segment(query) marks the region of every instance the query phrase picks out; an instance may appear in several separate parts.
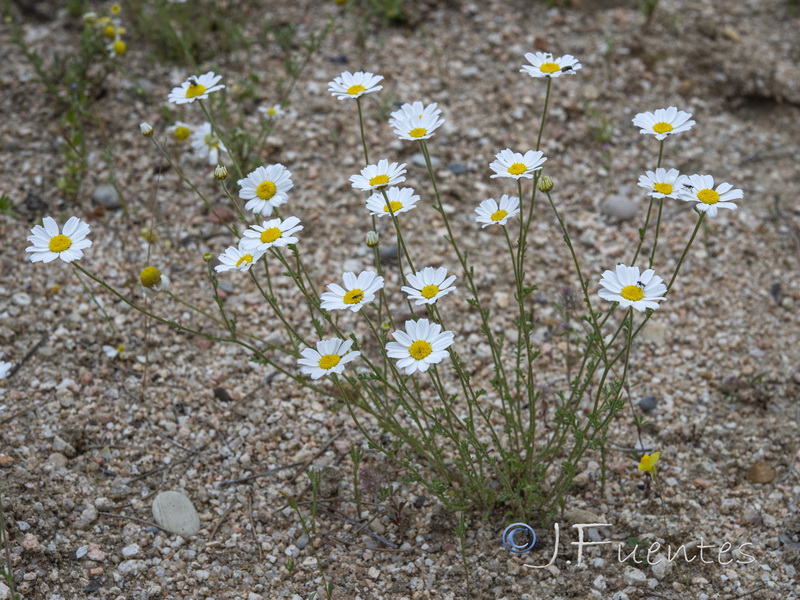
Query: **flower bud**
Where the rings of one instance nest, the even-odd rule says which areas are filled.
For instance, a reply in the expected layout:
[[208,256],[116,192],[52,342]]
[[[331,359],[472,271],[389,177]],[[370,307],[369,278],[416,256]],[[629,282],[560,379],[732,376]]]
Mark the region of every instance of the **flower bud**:
[[140,123],[140,130],[143,136],[148,137],[152,137],[154,133],[154,131],[152,127],[147,122],[144,122]]
[[550,192],[554,188],[553,180],[548,176],[542,176],[539,180],[538,184],[538,188],[541,192],[546,193]]
[[203,258],[204,262],[208,263],[213,259],[213,255],[210,253],[204,253]]
[[376,231],[369,231],[366,235],[366,240],[365,242],[368,247],[373,248],[379,246],[379,237]]
[[214,178],[221,181],[226,179],[228,175],[227,168],[223,165],[217,165],[214,171]]

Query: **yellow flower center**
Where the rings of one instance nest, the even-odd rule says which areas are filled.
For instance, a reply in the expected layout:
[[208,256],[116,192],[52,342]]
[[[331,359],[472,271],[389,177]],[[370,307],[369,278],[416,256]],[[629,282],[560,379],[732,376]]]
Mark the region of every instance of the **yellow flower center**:
[[125,42],[121,40],[116,40],[113,45],[113,50],[117,56],[121,56],[125,54],[127,49],[127,46]]
[[148,288],[152,288],[161,282],[162,273],[157,267],[149,266],[143,269],[140,274],[140,281],[142,285]]
[[269,200],[276,194],[277,190],[276,185],[271,181],[264,181],[258,185],[256,190],[256,194],[260,199],[265,200]]
[[654,186],[654,191],[661,194],[668,195],[673,192],[673,185],[666,183],[656,183]]
[[389,204],[384,206],[384,212],[389,212],[390,208],[392,213],[396,213],[399,210],[403,208],[403,206],[401,202],[397,201],[391,201]]
[[192,81],[186,91],[186,98],[194,98],[203,95],[206,91],[206,87],[203,85],[195,81]]
[[191,134],[191,130],[187,127],[183,126],[179,126],[175,128],[173,136],[180,141],[185,141]]
[[512,175],[520,175],[526,172],[527,168],[525,164],[521,163],[513,163],[508,169],[508,173]]
[[427,135],[427,130],[424,128],[413,128],[409,133],[410,136],[414,138],[421,138]]
[[71,247],[72,243],[71,239],[65,235],[60,234],[51,238],[49,244],[49,248],[51,252],[58,253],[65,251]]
[[499,210],[494,212],[491,216],[491,220],[496,221],[500,221],[507,217],[508,213],[507,211],[503,210]]
[[658,122],[653,126],[653,130],[658,134],[668,133],[672,131],[673,129],[672,125],[668,123],[664,122]]
[[357,84],[348,88],[347,90],[347,94],[355,96],[365,91],[366,89],[363,85]]
[[104,27],[102,32],[105,37],[112,39],[115,37],[116,29],[113,24],[109,24]]
[[325,370],[329,370],[333,368],[340,362],[341,358],[338,354],[328,354],[321,357],[319,361],[319,367]]
[[438,294],[440,290],[438,286],[432,284],[430,285],[424,286],[420,292],[423,297],[427,299],[430,299],[434,297]]
[[432,347],[430,343],[424,340],[418,340],[413,342],[409,348],[409,353],[411,357],[417,360],[421,360],[427,356],[432,352]]
[[357,288],[346,292],[342,301],[346,304],[352,305],[360,303],[364,297],[364,293],[363,290]]
[[276,227],[271,227],[273,228],[266,229],[261,233],[260,237],[261,243],[271,243],[275,241],[281,237],[281,232],[280,228]]
[[271,116],[275,116],[277,113],[277,109],[273,107],[269,107],[267,111],[267,114]]
[[207,146],[211,149],[218,148],[220,141],[213,133],[210,133],[205,136],[204,141]]
[[546,62],[540,66],[540,72],[547,74],[551,74],[561,70],[561,67],[557,63],[551,62]]
[[624,299],[635,302],[644,299],[644,293],[643,289],[636,285],[629,285],[624,287],[621,291],[621,295]]
[[110,12],[115,15],[120,13],[121,9],[120,5],[116,4],[113,4],[110,8]]
[[248,253],[249,254],[245,254],[240,258],[238,259],[235,265],[238,269],[242,264],[248,264],[252,263],[253,259],[252,255]]
[[697,196],[700,201],[705,204],[710,205],[716,204],[720,199],[720,195],[715,191],[711,189],[704,189],[698,192]]
[[383,186],[389,184],[389,176],[386,174],[380,174],[382,175],[377,175],[373,177],[369,180],[369,186]]

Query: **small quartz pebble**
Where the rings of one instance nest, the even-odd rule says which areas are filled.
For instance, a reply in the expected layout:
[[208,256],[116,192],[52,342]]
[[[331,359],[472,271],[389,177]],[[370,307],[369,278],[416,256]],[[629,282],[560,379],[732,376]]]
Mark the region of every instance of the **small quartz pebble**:
[[122,549],[122,555],[125,559],[134,557],[139,554],[141,549],[139,545],[135,543],[127,546]]
[[154,521],[166,531],[184,536],[191,536],[196,534],[200,528],[199,516],[191,501],[182,493],[175,491],[160,492],[155,498],[152,506]]
[[600,206],[600,211],[613,219],[620,221],[626,221],[632,219],[637,213],[637,205],[632,201],[623,195],[609,196]]
[[747,472],[748,478],[754,483],[761,483],[759,484],[769,483],[774,479],[775,473],[773,468],[763,461],[758,461],[749,468]]

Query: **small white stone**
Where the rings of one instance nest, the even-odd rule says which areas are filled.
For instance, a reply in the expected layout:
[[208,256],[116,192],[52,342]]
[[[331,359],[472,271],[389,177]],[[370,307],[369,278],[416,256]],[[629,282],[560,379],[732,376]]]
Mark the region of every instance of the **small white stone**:
[[117,566],[117,570],[124,574],[137,573],[144,569],[145,564],[143,560],[128,560],[124,561]]
[[153,515],[156,523],[165,530],[183,536],[194,536],[200,529],[200,521],[197,512],[189,498],[177,491],[166,491],[158,494],[155,498],[152,505]]
[[640,570],[632,567],[627,567],[623,574],[623,579],[626,585],[640,585],[645,583],[647,579],[646,574]]
[[84,545],[84,546],[79,547],[77,551],[76,552],[76,558],[79,559],[83,558],[87,554],[89,550],[89,546],[88,545]]
[[134,543],[130,545],[123,548],[122,553],[123,557],[127,558],[131,558],[135,556],[139,553],[141,549],[139,545]]
[[367,573],[369,577],[373,579],[377,579],[380,575],[380,570],[373,566],[369,568],[368,573]]

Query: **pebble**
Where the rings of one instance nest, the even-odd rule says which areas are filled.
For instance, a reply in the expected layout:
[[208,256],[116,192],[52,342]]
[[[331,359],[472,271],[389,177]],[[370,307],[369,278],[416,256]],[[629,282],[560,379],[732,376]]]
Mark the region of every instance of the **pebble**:
[[122,556],[125,558],[130,558],[134,557],[139,554],[141,549],[139,545],[134,543],[130,545],[123,548],[122,551]]
[[398,256],[398,247],[395,245],[380,245],[380,257],[382,261],[395,261]]
[[140,560],[132,559],[134,560],[127,560],[117,565],[116,569],[120,572],[126,574],[137,573],[144,568],[144,561]]
[[98,516],[98,511],[94,506],[90,505],[82,512],[80,517],[75,523],[75,527],[78,529],[85,529],[97,520]]
[[295,545],[298,549],[302,550],[303,549],[307,546],[309,542],[309,537],[304,534],[299,537],[295,543]]
[[658,402],[656,396],[649,395],[644,397],[640,400],[638,404],[640,408],[643,412],[650,412],[654,410],[657,406]]
[[23,548],[28,551],[33,552],[38,552],[40,549],[40,543],[37,537],[33,534],[27,533],[24,537],[22,544]]
[[4,582],[0,581],[0,600],[7,600],[11,598],[11,590]]
[[200,521],[196,510],[189,498],[177,491],[166,491],[158,494],[153,501],[152,509],[155,522],[166,531],[184,536],[194,536],[200,529]]
[[57,468],[63,468],[67,466],[68,462],[67,457],[60,453],[56,452],[50,454],[47,460],[49,464],[50,464]]
[[116,209],[121,207],[119,195],[113,185],[105,184],[97,187],[92,194],[92,200],[108,209]]
[[758,461],[749,468],[747,472],[747,475],[751,482],[761,484],[769,483],[774,479],[775,473],[773,468],[763,461]]
[[24,292],[18,292],[12,295],[12,302],[19,306],[27,306],[31,304],[31,299],[30,295]]
[[623,579],[626,585],[638,585],[646,583],[647,578],[646,574],[642,571],[638,569],[631,567],[627,567],[623,574]]
[[456,175],[464,174],[468,172],[468,168],[460,163],[455,163],[447,165],[446,169]]
[[638,208],[636,204],[625,196],[621,195],[615,195],[607,198],[600,206],[600,211],[604,214],[619,221],[627,221],[632,219],[638,213]]
[[[421,153],[417,153],[412,156],[411,161],[413,165],[418,167],[427,168],[427,164],[424,155]],[[434,156],[431,156],[431,164],[434,169],[438,167],[440,163],[440,159]]]
[[87,554],[89,550],[89,546],[88,545],[84,545],[84,546],[79,547],[77,551],[76,552],[76,559],[80,559],[87,555]]
[[93,561],[97,562],[101,562],[105,561],[106,557],[106,553],[98,548],[92,548],[88,553],[88,558]]

